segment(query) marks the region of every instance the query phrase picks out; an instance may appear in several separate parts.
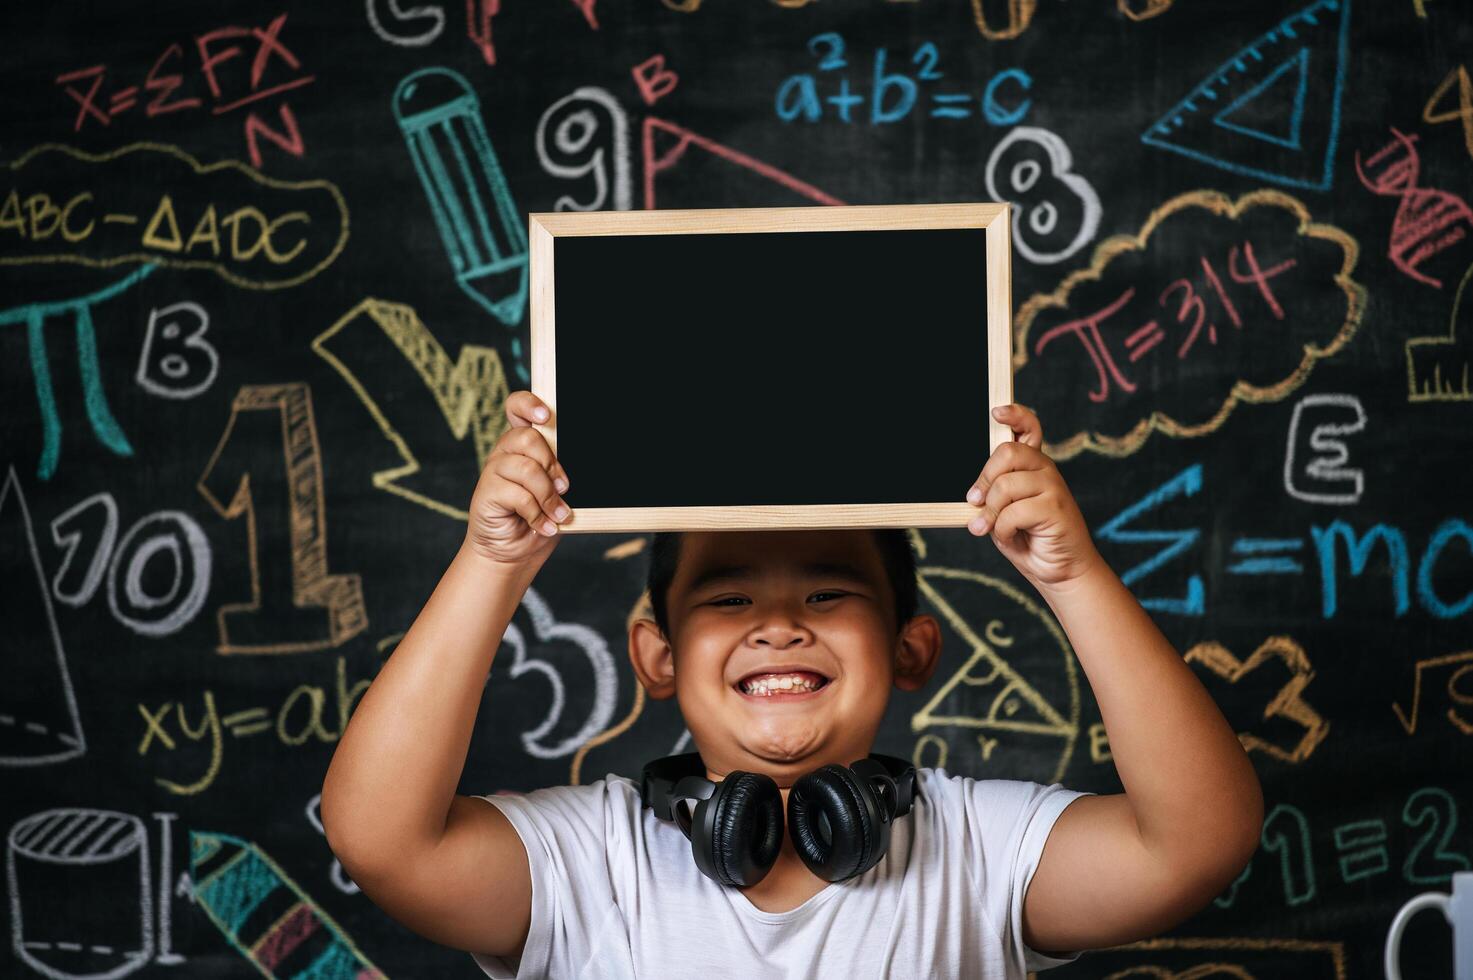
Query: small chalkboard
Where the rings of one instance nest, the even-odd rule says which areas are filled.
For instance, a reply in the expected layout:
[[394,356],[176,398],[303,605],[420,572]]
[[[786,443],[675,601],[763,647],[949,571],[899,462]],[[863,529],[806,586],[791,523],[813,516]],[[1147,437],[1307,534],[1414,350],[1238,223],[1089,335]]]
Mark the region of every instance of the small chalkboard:
[[532,214],[530,220],[532,389],[554,412],[542,430],[569,475],[567,531],[962,526],[976,511],[963,498],[994,447],[1011,434],[990,418],[990,407],[1011,401],[1009,206],[1004,204],[959,204]]

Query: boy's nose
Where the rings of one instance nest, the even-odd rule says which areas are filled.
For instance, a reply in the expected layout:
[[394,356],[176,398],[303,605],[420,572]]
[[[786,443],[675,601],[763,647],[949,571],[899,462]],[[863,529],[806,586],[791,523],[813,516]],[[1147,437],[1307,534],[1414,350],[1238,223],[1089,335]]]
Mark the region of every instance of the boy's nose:
[[753,643],[778,649],[782,649],[811,640],[811,633],[806,627],[793,623],[770,622],[764,624],[753,631],[750,638]]

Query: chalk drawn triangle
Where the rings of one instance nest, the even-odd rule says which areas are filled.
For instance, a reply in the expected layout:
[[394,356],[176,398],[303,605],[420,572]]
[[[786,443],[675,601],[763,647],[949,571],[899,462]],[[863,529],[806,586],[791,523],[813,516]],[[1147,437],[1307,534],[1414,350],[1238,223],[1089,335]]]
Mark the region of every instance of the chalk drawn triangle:
[[85,754],[87,748],[66,656],[36,542],[29,509],[13,464],[0,487],[0,572],[7,587],[0,589],[0,619],[6,626],[6,639],[0,647],[0,667],[4,670],[5,684],[0,686],[0,767],[41,765],[68,760]]
[[[682,182],[671,180],[677,168],[691,176],[684,185],[710,187],[713,179],[723,183],[743,177],[756,177],[755,186],[737,193],[765,196],[775,193],[779,199],[771,203],[840,205],[844,202],[776,167],[663,119],[648,116],[644,122],[642,136],[644,171],[644,208],[655,210],[658,180],[664,207],[701,206],[708,202],[680,200]],[[692,171],[699,171],[701,179],[697,179]]]
[[1283,19],[1216,69],[1142,134],[1142,142],[1237,174],[1259,178],[1286,186],[1325,190],[1332,185],[1347,61],[1351,0],[1319,0]]
[[[1212,118],[1216,125],[1293,150],[1301,149],[1303,112],[1308,79],[1309,49],[1301,48],[1298,53],[1285,61],[1262,81],[1244,93]],[[1289,100],[1282,100],[1280,96],[1290,83],[1294,88]],[[1286,130],[1282,135],[1268,130],[1278,123]]]

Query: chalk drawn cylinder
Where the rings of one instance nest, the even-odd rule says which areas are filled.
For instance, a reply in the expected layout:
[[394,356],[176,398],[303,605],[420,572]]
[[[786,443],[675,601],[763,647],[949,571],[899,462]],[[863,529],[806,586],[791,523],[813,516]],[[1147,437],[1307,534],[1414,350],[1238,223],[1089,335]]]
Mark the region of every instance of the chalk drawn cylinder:
[[8,834],[6,860],[9,883],[13,953],[46,978],[118,978],[138,970],[153,956],[154,946],[147,831],[139,818],[120,812],[79,808],[59,808],[36,813],[17,822]]
[[478,98],[463,77],[448,69],[433,67],[414,72],[402,79],[393,96],[393,111],[430,204],[435,222],[460,287],[484,308],[509,326],[519,324],[527,295],[527,243],[524,219],[513,201],[482,120]]

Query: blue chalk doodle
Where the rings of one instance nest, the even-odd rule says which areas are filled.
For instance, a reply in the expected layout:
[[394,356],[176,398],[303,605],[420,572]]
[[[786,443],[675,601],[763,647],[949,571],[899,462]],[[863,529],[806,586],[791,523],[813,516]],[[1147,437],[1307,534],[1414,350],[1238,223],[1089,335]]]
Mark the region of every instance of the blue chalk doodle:
[[1015,81],[1025,91],[1031,90],[1032,78],[1025,70],[1014,68],[999,72],[989,82],[984,92],[983,99],[984,116],[990,124],[997,126],[1009,126],[1022,122],[1031,107],[1032,98],[1026,98],[1010,109],[1005,109],[997,100],[997,90],[1004,82]]
[[[1240,175],[1259,178],[1286,186],[1325,190],[1332,185],[1348,56],[1350,0],[1320,0],[1288,17],[1226,61],[1142,134],[1142,142]],[[1322,64],[1333,57],[1334,68],[1330,92],[1318,91],[1313,114],[1306,115],[1311,79],[1330,76]],[[1293,48],[1293,53],[1283,58],[1272,57],[1280,46]]]
[[1231,551],[1235,554],[1256,556],[1242,559],[1227,568],[1227,573],[1252,575],[1263,574],[1288,573],[1295,574],[1302,573],[1302,566],[1295,558],[1276,556],[1283,552],[1298,551],[1303,545],[1303,539],[1239,538],[1232,543]]
[[[461,290],[509,327],[516,327],[522,319],[528,292],[528,252],[524,218],[513,200],[484,125],[477,96],[463,76],[446,68],[432,67],[411,73],[399,83],[392,100],[393,111],[430,205],[438,231]],[[518,339],[512,341],[516,370],[523,381],[528,380]]]
[[0,311],[0,326],[24,323],[27,327],[29,356],[43,428],[43,446],[37,470],[38,479],[49,480],[55,471],[59,460],[62,426],[52,385],[44,334],[44,322],[48,317],[69,314],[74,317],[78,363],[86,412],[94,433],[104,445],[120,456],[128,457],[134,454],[131,445],[110,410],[101,380],[91,306],[109,299],[125,291],[154,271],[155,265],[145,264],[106,287],[80,297],[46,303],[33,303]]
[[[1301,150],[1303,112],[1308,80],[1308,48],[1302,48],[1298,53],[1286,61],[1259,83],[1241,95],[1212,118],[1216,125],[1293,150]],[[1286,122],[1287,131],[1283,136],[1269,132],[1259,126],[1241,119],[1235,120],[1233,116],[1240,116],[1245,108],[1266,101],[1266,94],[1282,84],[1282,80],[1289,77],[1290,71],[1294,72],[1293,81],[1295,86],[1291,109]]]
[[1351,574],[1357,576],[1364,572],[1376,542],[1383,541],[1387,550],[1395,595],[1395,614],[1398,618],[1406,613],[1410,605],[1408,582],[1408,552],[1404,536],[1398,528],[1380,522],[1358,538],[1350,524],[1342,520],[1336,520],[1326,527],[1311,526],[1310,531],[1318,553],[1322,584],[1322,614],[1325,619],[1334,618],[1338,604],[1338,585],[1335,541],[1343,540],[1346,546]]
[[[1200,463],[1190,466],[1098,527],[1095,533],[1100,539],[1120,543],[1141,543],[1166,542],[1167,546],[1125,572],[1121,577],[1122,584],[1128,587],[1170,561],[1197,542],[1201,529],[1167,530],[1139,530],[1126,527],[1138,517],[1177,497],[1196,495],[1202,488],[1202,467]],[[1194,573],[1189,576],[1186,595],[1178,597],[1149,597],[1138,600],[1144,608],[1186,615],[1202,616],[1205,610],[1205,594],[1201,576]]]
[[1473,608],[1473,589],[1456,602],[1446,602],[1435,591],[1432,580],[1435,565],[1443,549],[1456,537],[1461,537],[1469,549],[1473,552],[1473,528],[1463,521],[1456,518],[1445,520],[1433,533],[1419,565],[1416,581],[1416,587],[1419,603],[1430,613],[1439,618],[1448,619],[1460,617]]

